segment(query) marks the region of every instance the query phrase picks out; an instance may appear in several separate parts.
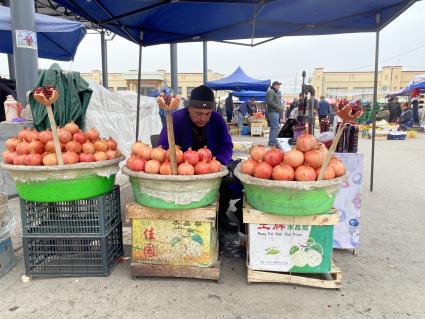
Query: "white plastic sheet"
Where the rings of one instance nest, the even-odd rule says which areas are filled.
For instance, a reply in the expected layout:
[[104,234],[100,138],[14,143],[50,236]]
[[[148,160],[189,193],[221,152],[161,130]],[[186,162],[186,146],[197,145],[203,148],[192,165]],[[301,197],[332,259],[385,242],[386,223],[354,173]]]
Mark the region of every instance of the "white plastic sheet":
[[[94,90],[86,113],[86,128],[93,127],[97,129],[102,137],[111,137],[117,140],[119,149],[128,157],[130,153],[131,146],[135,141],[137,102],[137,93],[129,91],[113,92],[106,89],[93,80],[89,80],[90,88]],[[159,107],[155,99],[140,95],[139,140],[150,145],[150,136],[159,134],[162,128],[162,124],[159,115]]]

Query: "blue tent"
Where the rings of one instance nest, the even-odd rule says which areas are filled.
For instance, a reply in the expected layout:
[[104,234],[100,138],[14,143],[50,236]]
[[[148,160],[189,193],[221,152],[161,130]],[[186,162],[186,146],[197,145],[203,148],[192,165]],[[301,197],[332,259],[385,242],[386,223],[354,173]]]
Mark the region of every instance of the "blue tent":
[[166,43],[233,40],[240,39],[269,38],[273,39],[285,36],[314,35],[365,32],[374,32],[376,28],[376,14],[381,13],[380,25],[382,28],[415,2],[414,0],[364,0],[360,1],[346,0],[307,0],[285,1],[229,0],[218,0],[214,1],[200,0],[163,1],[159,0],[144,1],[124,0],[98,0],[94,1],[80,0],[55,0],[60,4],[86,19],[119,35],[134,42],[147,46]]
[[258,80],[250,77],[243,71],[241,67],[238,67],[232,74],[224,78],[218,80],[205,82],[207,83],[204,84],[214,90],[225,90],[240,91],[244,90],[246,91],[250,90],[255,91],[266,91],[270,85],[270,80]]
[[[78,46],[81,41],[84,37],[86,33],[84,26],[81,23],[40,14],[36,14],[35,22],[36,26],[38,47],[38,57],[64,61],[73,60]],[[0,6],[0,53],[13,54],[11,15],[10,8],[4,6]]]
[[266,92],[258,91],[241,91],[239,92],[232,92],[233,96],[238,97],[240,101],[246,101],[252,98],[255,98],[257,102],[258,101],[264,101]]
[[415,76],[405,87],[398,91],[394,93],[388,95],[387,97],[396,96],[403,96],[410,95],[410,94],[414,89],[418,89],[421,91],[425,91],[425,74],[422,74]]

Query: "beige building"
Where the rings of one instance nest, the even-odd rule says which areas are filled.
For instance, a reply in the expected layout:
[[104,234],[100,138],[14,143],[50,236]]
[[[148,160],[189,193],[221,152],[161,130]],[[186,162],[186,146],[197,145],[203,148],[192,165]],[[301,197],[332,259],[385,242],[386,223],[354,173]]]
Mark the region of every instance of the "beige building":
[[[316,96],[324,96],[330,98],[359,98],[373,100],[374,76],[374,72],[370,71],[350,72],[327,72],[322,68],[316,68],[309,83],[315,88]],[[378,100],[384,99],[385,96],[398,91],[404,87],[417,75],[425,73],[425,70],[417,71],[403,71],[401,66],[385,66],[378,72]]]
[[[147,72],[142,72],[141,77],[141,89],[142,95],[147,95],[150,89],[159,89],[165,86],[171,87],[171,74],[162,69],[157,71]],[[131,71],[120,73],[108,73],[108,86],[111,91],[122,91],[124,90],[137,91],[137,78],[138,74],[137,70],[129,70]],[[179,91],[178,94],[186,97],[190,96],[192,89],[202,84],[203,82],[203,73],[178,73],[178,87]],[[81,73],[82,77],[86,79],[91,79],[97,81],[100,85],[102,82],[102,75],[100,70],[95,70],[90,73]],[[208,69],[208,80],[215,80],[220,79],[224,76],[219,73],[215,73]],[[218,92],[217,96],[225,95],[225,92]]]

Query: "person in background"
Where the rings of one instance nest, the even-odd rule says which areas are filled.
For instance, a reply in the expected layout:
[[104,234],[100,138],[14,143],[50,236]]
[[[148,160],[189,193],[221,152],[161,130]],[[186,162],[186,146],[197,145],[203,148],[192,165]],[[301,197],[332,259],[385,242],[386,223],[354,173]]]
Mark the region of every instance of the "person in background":
[[396,123],[398,120],[402,112],[400,103],[398,102],[398,98],[390,98],[388,102],[388,110],[390,114],[389,117],[389,122],[392,123]]
[[318,109],[319,123],[320,123],[322,119],[329,117],[330,113],[330,107],[329,102],[324,98],[326,97],[322,96],[321,95]]
[[253,98],[249,99],[251,100],[246,101],[240,105],[237,112],[238,127],[240,130],[243,126],[246,115],[252,115],[255,107],[255,99]]
[[400,129],[404,131],[410,128],[414,125],[413,114],[413,113],[408,102],[404,102],[406,103],[403,103],[402,108],[403,110],[400,116],[399,123],[399,125]]
[[4,107],[4,103],[6,100],[8,95],[12,95],[15,99],[16,100],[17,99],[16,90],[16,83],[15,81],[3,78],[0,77],[0,122],[5,121],[6,119]]
[[280,88],[281,83],[277,81],[274,81],[269,89],[266,94],[265,101],[266,99],[266,113],[270,128],[269,140],[268,145],[271,146],[276,146],[276,139],[279,133],[280,128],[279,123],[279,113],[283,110],[283,106],[280,98],[278,93]]
[[286,112],[286,116],[287,120],[289,118],[291,113],[294,108],[298,108],[299,100],[299,99],[300,98],[294,97],[293,101],[287,109]]
[[229,93],[229,94],[225,101],[225,107],[226,111],[227,123],[231,123],[232,122],[234,106],[233,107],[232,93]]

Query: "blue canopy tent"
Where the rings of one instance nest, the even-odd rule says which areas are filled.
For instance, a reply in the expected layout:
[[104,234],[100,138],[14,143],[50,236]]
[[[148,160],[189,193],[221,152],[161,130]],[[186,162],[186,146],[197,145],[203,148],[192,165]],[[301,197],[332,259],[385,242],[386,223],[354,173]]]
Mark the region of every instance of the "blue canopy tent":
[[228,76],[218,80],[205,82],[207,83],[204,84],[214,90],[220,90],[243,91],[241,90],[250,91],[266,91],[270,85],[270,80],[258,80],[250,77],[243,71],[241,67],[238,67],[233,73]]
[[398,96],[403,96],[410,95],[410,94],[414,89],[418,89],[421,91],[425,91],[425,74],[422,74],[415,76],[405,87],[398,91],[394,93],[388,95],[387,97]]
[[[38,57],[63,61],[73,60],[78,46],[86,33],[85,28],[81,23],[40,14],[35,14],[38,48]],[[10,8],[4,6],[0,6],[0,53],[13,54],[11,15]]]
[[[418,0],[364,0],[360,1],[344,0],[307,0],[289,1],[279,0],[275,1],[245,0],[155,0],[149,1],[117,0],[54,0],[68,9],[90,21],[123,37],[139,44],[139,70],[141,62],[141,46],[169,43],[207,41],[218,41],[228,43],[235,43],[233,40],[244,39],[252,39],[250,44],[237,43],[242,45],[255,46],[285,36],[339,34],[343,33],[374,32],[376,36],[375,49],[374,105],[377,104],[378,64],[379,48],[379,32]],[[373,191],[373,182],[376,118],[373,110],[372,149],[370,190]],[[262,39],[258,42],[254,43],[254,39]],[[136,127],[136,138],[139,133]]]
[[264,101],[266,92],[256,91],[241,91],[239,92],[233,92],[232,95],[239,98],[240,101],[246,101],[252,98],[255,98],[257,102],[258,101]]

